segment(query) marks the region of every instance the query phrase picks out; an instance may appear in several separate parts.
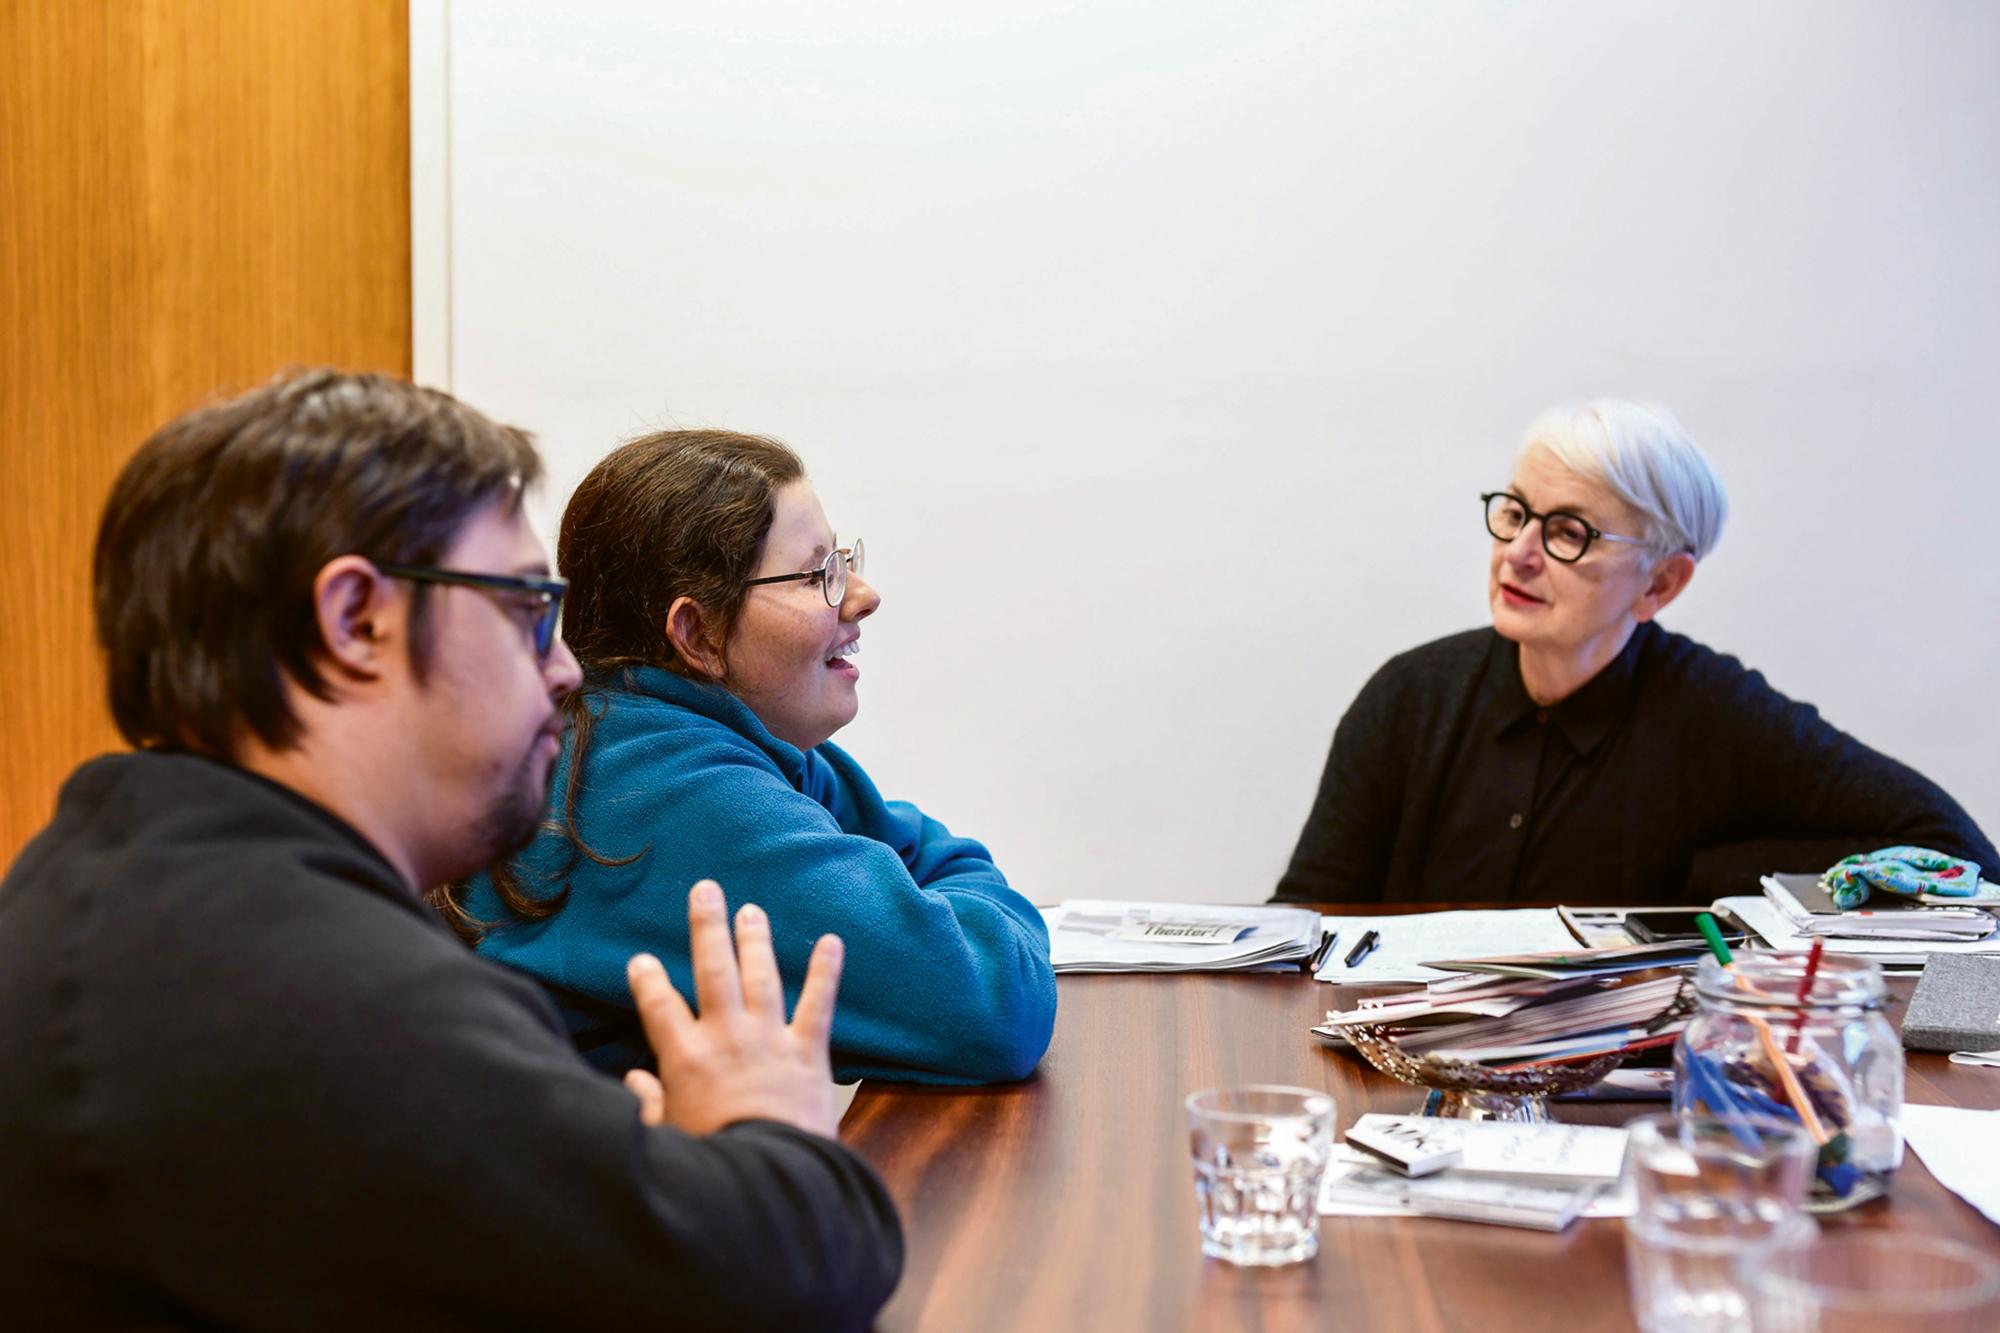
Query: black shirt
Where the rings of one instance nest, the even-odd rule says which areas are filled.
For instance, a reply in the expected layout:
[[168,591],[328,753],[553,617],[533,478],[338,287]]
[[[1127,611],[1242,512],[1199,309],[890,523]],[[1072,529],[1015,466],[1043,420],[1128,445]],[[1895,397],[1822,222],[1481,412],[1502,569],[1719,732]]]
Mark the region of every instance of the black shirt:
[[777,1123],[750,1120],[703,1138],[641,1124],[633,1096],[577,1059],[537,985],[465,950],[353,828],[285,788],[224,765],[186,756],[145,753],[95,759],[66,783],[55,819],[23,852],[0,887],[0,1278],[7,1323],[25,1328],[163,1326],[295,1329],[582,1328],[865,1328],[893,1287],[902,1261],[895,1209],[870,1169],[839,1144]]
[[1607,742],[1630,707],[1637,639],[1578,691],[1551,707],[1540,707],[1528,694],[1518,668],[1518,645],[1498,637],[1482,663],[1467,719],[1459,732],[1427,860],[1453,868],[1461,882],[1484,887],[1480,901],[1512,901],[1523,898],[1521,884],[1562,884],[1571,829],[1592,805],[1586,788],[1597,779]]
[[1952,799],[1928,779],[1833,728],[1809,705],[1787,699],[1739,662],[1653,624],[1644,624],[1612,663],[1574,694],[1549,709],[1537,708],[1520,681],[1518,647],[1489,628],[1451,636],[1391,659],[1364,688],[1337,728],[1319,793],[1276,898],[1296,901],[1543,902],[1620,905],[1702,903],[1727,893],[1755,893],[1760,872],[1822,869],[1844,855],[1899,843],[1929,846],[1999,869],[1993,846]]

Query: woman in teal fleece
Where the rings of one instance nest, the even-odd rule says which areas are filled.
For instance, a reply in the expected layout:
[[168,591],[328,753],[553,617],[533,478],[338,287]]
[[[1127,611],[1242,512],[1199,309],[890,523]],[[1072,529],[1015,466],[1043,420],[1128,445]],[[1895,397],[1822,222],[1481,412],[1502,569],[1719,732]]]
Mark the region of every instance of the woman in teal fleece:
[[578,487],[562,520],[557,562],[570,583],[562,633],[586,671],[583,688],[566,703],[573,723],[552,786],[553,819],[522,853],[452,898],[485,955],[533,974],[552,992],[580,1049],[600,1067],[619,1073],[647,1059],[624,976],[627,959],[642,949],[659,955],[682,994],[693,994],[684,904],[691,883],[715,878],[735,906],[753,901],[767,911],[789,1002],[795,1001],[815,939],[829,932],[845,940],[846,957],[832,1036],[835,1075],[961,1084],[1023,1078],[1049,1043],[1057,1000],[1042,917],[1006,880],[986,850],[903,802],[885,801],[861,766],[827,738],[855,716],[859,629],[881,600],[862,576],[862,543],[839,546],[795,453],[773,440],[716,431],[669,431],[638,438],[613,451]]

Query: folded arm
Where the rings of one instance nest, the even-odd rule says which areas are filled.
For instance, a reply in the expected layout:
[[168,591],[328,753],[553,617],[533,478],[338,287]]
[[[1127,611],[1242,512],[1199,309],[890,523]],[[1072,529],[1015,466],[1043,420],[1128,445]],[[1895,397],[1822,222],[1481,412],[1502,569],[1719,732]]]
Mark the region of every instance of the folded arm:
[[[814,793],[801,793],[755,756],[725,744],[652,776],[646,802],[671,820],[644,838],[652,850],[620,874],[615,888],[576,896],[555,921],[570,971],[563,984],[604,999],[620,999],[625,958],[641,948],[656,953],[683,991],[691,982],[685,926],[678,913],[689,884],[704,877],[718,880],[732,907],[755,901],[767,913],[788,1002],[795,1002],[814,940],[838,934],[847,956],[832,1038],[835,1075],[962,1083],[1026,1077],[1045,1050],[1054,1026],[1055,992],[1045,925],[1031,904],[1009,886],[980,843],[957,837],[907,804],[884,802],[855,765],[828,745],[829,761],[813,765]],[[676,840],[673,829],[702,829],[699,849]]]

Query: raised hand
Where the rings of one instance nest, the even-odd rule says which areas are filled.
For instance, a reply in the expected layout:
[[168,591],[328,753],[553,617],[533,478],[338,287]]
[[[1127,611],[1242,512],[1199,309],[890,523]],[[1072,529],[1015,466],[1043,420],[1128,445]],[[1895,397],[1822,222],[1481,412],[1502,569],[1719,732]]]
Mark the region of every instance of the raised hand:
[[688,915],[699,1018],[673,986],[657,957],[639,953],[628,963],[628,980],[643,1027],[659,1061],[660,1077],[636,1070],[625,1076],[648,1124],[667,1123],[694,1134],[708,1133],[743,1119],[767,1117],[831,1138],[838,1130],[827,1048],[844,948],[838,936],[823,936],[815,946],[795,1013],[788,1024],[767,916],[756,905],[744,905],[736,915],[736,942],[732,948],[722,892],[714,882],[703,880],[690,891]]

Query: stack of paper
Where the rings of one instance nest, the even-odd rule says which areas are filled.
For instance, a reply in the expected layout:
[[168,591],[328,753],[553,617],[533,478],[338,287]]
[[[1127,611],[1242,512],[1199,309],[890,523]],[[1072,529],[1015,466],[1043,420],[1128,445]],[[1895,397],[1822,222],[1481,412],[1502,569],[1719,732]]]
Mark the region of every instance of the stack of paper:
[[1379,1025],[1407,1053],[1508,1068],[1586,1059],[1616,1051],[1629,1053],[1670,1044],[1686,1022],[1680,1019],[1653,1027],[1673,1002],[1681,986],[1681,975],[1670,970],[1620,970],[1555,977],[1514,978],[1476,973],[1428,985],[1424,991],[1362,1001],[1352,1010],[1329,1013],[1316,1034],[1329,1037],[1350,1026]]
[[1878,894],[1870,898],[1870,907],[1841,911],[1833,907],[1830,897],[1811,875],[1764,876],[1761,882],[1767,900],[1777,909],[1792,929],[1807,936],[1853,939],[1890,939],[1936,942],[1973,941],[1993,936],[2000,920],[1989,907],[1970,905],[1981,902],[2000,904],[2000,900],[1973,898],[1950,899],[1927,894],[1923,899],[1900,899],[1891,894]]
[[1714,906],[1727,910],[1772,948],[1791,951],[1807,950],[1814,938],[1824,939],[1827,952],[1869,957],[1886,966],[1921,966],[1930,957],[1939,953],[2000,954],[2000,933],[1973,940],[1958,939],[1856,938],[1810,935],[1766,895],[1719,899]]
[[1829,917],[1811,917],[1794,925],[1804,934],[1853,939],[1895,939],[1942,942],[1981,940],[1995,933],[1996,919],[1991,913],[1979,910],[1921,909],[1917,911],[1875,911],[1860,909]]
[[1434,1216],[1559,1231],[1578,1215],[1615,1213],[1623,1206],[1608,1197],[1619,1181],[1626,1144],[1625,1130],[1598,1126],[1480,1122],[1371,1114],[1360,1117],[1336,1150],[1320,1192],[1319,1211],[1324,1214],[1384,1214]]
[[1056,972],[1167,972],[1295,969],[1321,942],[1320,915],[1307,909],[1241,906],[1209,906],[1093,900],[1067,900],[1055,908],[1042,909],[1050,934],[1052,963]]
[[[1703,942],[1674,940],[1642,944],[1626,943],[1611,947],[1568,948],[1538,953],[1434,961],[1433,967],[1457,973],[1478,973],[1553,980],[1583,977],[1601,977],[1656,968],[1691,966],[1709,953],[1709,947]],[[1461,986],[1474,984],[1475,978],[1460,977],[1450,984]]]

